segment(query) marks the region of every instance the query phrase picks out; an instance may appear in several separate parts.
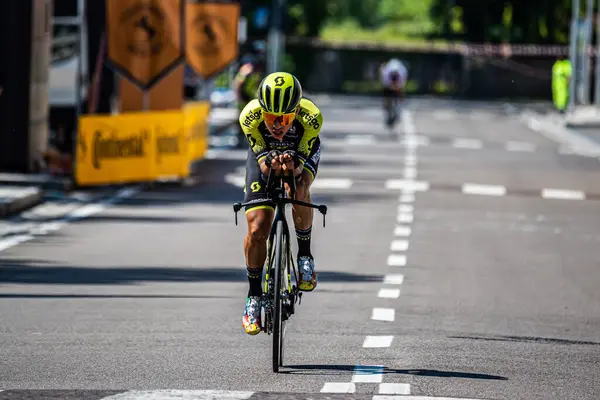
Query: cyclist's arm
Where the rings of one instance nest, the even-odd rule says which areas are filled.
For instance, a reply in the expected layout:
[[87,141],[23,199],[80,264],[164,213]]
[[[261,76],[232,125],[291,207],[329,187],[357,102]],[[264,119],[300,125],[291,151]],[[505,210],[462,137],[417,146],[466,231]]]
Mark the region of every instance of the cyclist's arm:
[[268,150],[264,139],[258,128],[258,127],[262,121],[262,115],[258,101],[256,99],[251,101],[244,107],[239,116],[239,124],[248,142],[249,146],[256,158],[263,174],[266,170],[268,174],[268,168],[264,164]]
[[302,174],[303,170],[309,168],[305,168],[305,164],[309,157],[317,140],[323,124],[323,116],[319,110],[316,114],[311,114],[312,118],[308,121],[304,120],[305,131],[299,143],[297,151],[299,162],[298,168],[294,171],[296,176]]

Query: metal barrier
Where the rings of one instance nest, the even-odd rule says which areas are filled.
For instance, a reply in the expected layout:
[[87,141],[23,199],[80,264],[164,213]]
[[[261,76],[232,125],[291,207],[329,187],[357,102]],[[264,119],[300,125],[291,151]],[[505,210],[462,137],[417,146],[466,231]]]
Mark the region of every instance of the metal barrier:
[[381,63],[392,57],[400,58],[409,68],[409,80],[407,91],[417,94],[448,95],[467,98],[488,99],[502,98],[551,99],[551,76],[552,66],[558,56],[568,56],[568,46],[520,45],[494,45],[482,44],[462,45],[426,44],[384,45],[366,42],[357,42],[352,44],[328,42],[303,38],[289,38],[286,42],[286,52],[293,60],[294,72],[309,91],[354,94],[379,94],[380,88],[377,70]]

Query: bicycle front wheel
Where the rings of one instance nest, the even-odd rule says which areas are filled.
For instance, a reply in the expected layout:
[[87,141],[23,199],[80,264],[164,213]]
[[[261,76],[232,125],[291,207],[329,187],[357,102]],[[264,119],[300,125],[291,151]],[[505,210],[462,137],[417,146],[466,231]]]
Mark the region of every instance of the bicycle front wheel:
[[275,251],[273,263],[273,287],[274,295],[273,332],[272,359],[274,372],[279,372],[279,368],[283,362],[283,348],[284,324],[282,316],[283,312],[282,286],[284,269],[283,268],[286,261],[284,254],[286,250],[284,244],[283,221],[278,221],[276,226],[275,243]]

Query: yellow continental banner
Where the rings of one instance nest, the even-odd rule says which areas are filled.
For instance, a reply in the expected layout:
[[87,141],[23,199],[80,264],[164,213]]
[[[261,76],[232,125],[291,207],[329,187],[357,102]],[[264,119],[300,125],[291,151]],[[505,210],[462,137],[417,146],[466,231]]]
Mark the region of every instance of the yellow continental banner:
[[184,56],[183,41],[183,0],[107,0],[106,8],[107,14],[108,59],[116,70],[139,87],[145,90],[150,88],[173,68],[182,61]]
[[196,0],[187,2],[185,6],[185,15],[186,47],[185,54],[188,63],[198,75],[205,79],[209,79],[218,73],[238,57],[238,24],[240,12],[240,3],[229,3],[209,2]]
[[184,177],[188,175],[190,157],[187,143],[189,134],[186,129],[186,116],[183,111],[176,110],[172,111],[144,112],[127,113],[114,116],[82,116],[79,121],[78,142],[76,157],[76,180],[79,185],[97,185],[147,181],[151,181],[161,177]]
[[186,132],[188,144],[188,156],[190,162],[203,158],[208,148],[208,121],[210,109],[210,102],[206,101],[190,102],[184,107],[185,123],[184,128]]

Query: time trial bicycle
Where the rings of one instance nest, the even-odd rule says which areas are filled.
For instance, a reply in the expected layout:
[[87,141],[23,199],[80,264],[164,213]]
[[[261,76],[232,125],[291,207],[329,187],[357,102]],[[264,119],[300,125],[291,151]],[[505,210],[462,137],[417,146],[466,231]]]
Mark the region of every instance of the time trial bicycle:
[[[317,209],[323,216],[323,228],[325,225],[326,205],[317,205],[295,200],[296,180],[291,176],[274,176],[273,170],[270,170],[266,185],[267,200],[244,203],[235,203],[233,207],[235,215],[235,223],[238,224],[237,213],[245,206],[252,206],[269,205],[274,207],[275,213],[267,244],[266,272],[264,276],[263,291],[261,302],[261,331],[273,336],[272,351],[272,364],[273,372],[279,372],[279,368],[283,366],[284,342],[286,323],[295,312],[296,303],[301,304],[302,293],[298,288],[298,270],[292,256],[291,247],[291,238],[285,212],[286,204],[292,204]],[[288,198],[285,183],[289,186],[291,196]],[[294,283],[291,278],[291,271],[294,276]]]

